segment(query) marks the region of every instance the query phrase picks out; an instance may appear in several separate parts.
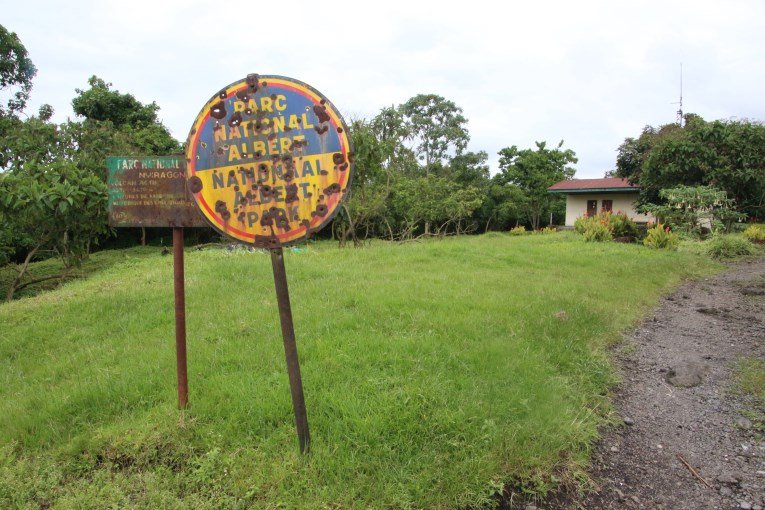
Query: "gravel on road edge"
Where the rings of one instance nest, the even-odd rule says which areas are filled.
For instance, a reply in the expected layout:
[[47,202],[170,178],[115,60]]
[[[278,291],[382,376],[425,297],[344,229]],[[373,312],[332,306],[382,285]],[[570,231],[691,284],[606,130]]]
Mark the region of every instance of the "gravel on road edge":
[[756,407],[754,400],[734,392],[734,365],[743,357],[765,360],[765,258],[733,265],[720,275],[687,283],[663,300],[655,311],[616,348],[615,355],[622,374],[622,382],[615,395],[615,407],[622,415],[623,426],[604,431],[593,460],[591,475],[596,490],[584,495],[559,494],[546,503],[535,505],[540,509],[734,509],[765,510],[765,445],[763,425],[752,412]]

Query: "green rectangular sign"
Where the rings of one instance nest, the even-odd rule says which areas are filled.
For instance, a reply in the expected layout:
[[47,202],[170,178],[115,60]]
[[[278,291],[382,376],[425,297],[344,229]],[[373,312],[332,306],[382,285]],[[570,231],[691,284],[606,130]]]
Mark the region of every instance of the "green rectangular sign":
[[107,171],[109,223],[111,227],[204,227],[209,225],[201,215],[186,185],[185,172],[185,162],[182,156],[159,156],[155,157],[107,157]]

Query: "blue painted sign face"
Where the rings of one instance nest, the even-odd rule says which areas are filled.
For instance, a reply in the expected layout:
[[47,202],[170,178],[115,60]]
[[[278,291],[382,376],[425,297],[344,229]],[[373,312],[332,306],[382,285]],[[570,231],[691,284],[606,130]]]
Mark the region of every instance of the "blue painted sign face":
[[336,213],[350,186],[352,170],[352,153],[347,128],[339,112],[325,97],[308,85],[286,77],[250,75],[222,89],[207,102],[195,121],[187,141],[186,174],[188,187],[203,215],[218,231],[241,241],[263,247],[279,247],[301,240],[324,227]]

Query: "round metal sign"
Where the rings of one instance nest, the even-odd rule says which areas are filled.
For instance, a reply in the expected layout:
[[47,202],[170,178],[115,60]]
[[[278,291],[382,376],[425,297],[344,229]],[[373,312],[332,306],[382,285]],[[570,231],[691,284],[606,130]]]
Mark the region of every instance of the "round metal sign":
[[207,102],[195,120],[187,141],[186,156],[186,174],[188,187],[203,215],[216,230],[235,239],[262,247],[275,248],[299,241],[324,227],[336,213],[350,185],[352,170],[352,152],[347,127],[337,109],[320,93],[305,83],[287,77],[251,75],[221,90]]

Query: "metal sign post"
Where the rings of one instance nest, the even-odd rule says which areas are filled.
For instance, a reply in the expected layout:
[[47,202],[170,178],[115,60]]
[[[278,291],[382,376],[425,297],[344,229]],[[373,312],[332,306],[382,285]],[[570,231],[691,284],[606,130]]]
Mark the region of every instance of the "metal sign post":
[[179,408],[184,409],[188,406],[188,394],[186,346],[185,295],[184,286],[183,227],[207,227],[206,221],[201,217],[186,185],[185,166],[182,156],[150,156],[146,157],[107,157],[109,225],[113,227],[173,227],[173,253],[174,295],[178,404]]
[[306,453],[310,447],[310,437],[304,396],[293,323],[286,273],[282,247],[270,250],[282,333],[295,420],[301,453]]
[[185,301],[184,268],[184,229],[176,226],[173,230],[173,257],[174,279],[175,324],[176,336],[176,350],[178,393],[178,408],[183,409],[187,408],[188,400],[187,362],[186,345],[186,324]]
[[304,454],[309,450],[310,440],[282,247],[304,240],[327,225],[332,220],[349,189],[352,171],[352,152],[347,128],[338,110],[319,92],[305,83],[287,77],[250,74],[246,78],[228,85],[211,97],[199,113],[191,129],[186,146],[186,174],[188,186],[202,214],[214,228],[224,235],[245,243],[270,250],[291,392],[300,449]]

